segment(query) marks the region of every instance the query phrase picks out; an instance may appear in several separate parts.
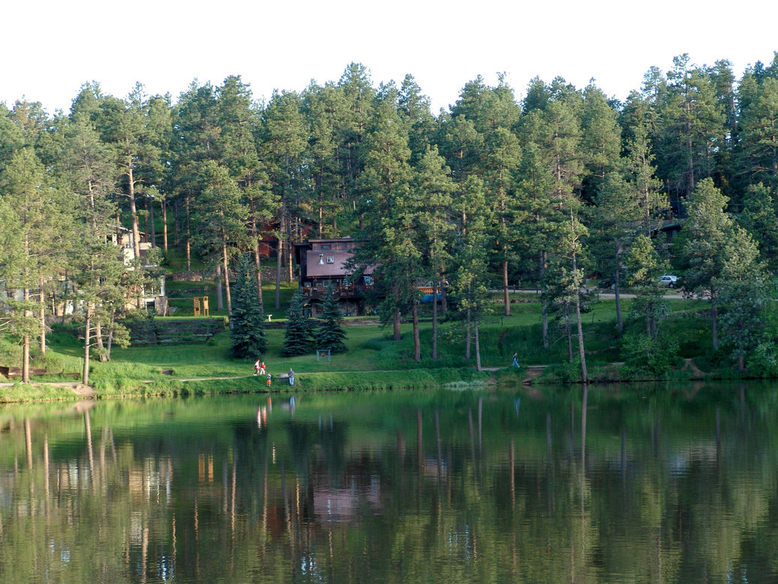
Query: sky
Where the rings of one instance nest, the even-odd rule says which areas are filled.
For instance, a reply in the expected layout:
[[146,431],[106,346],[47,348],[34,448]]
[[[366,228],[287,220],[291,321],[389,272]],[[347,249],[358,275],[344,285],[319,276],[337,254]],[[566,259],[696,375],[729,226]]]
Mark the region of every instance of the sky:
[[778,2],[767,0],[656,0],[649,2],[634,0],[531,0],[396,0],[387,3],[368,0],[179,0],[40,0],[28,3],[13,0],[0,6],[0,100],[10,107],[18,98],[41,102],[49,114],[60,108],[67,112],[80,87],[87,82],[98,81],[104,93],[124,98],[139,81],[149,95],[170,93],[174,100],[195,80],[220,85],[228,75],[240,75],[258,101],[270,98],[274,90],[302,91],[312,80],[318,83],[337,82],[351,61],[367,66],[374,85],[394,80],[399,84],[410,73],[432,102],[433,114],[454,104],[464,84],[480,75],[492,86],[501,72],[520,100],[534,76],[548,82],[559,75],[580,89],[593,82],[609,96],[621,99],[640,87],[645,73],[652,65],[669,71],[673,57],[688,52],[693,65],[710,65],[721,59],[729,60],[738,79],[746,67],[758,61],[769,64],[778,50]]

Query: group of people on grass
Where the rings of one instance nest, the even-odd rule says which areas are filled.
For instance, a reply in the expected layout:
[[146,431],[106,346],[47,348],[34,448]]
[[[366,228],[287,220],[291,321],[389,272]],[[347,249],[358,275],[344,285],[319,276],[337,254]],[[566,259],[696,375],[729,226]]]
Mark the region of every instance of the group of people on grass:
[[[266,385],[271,387],[272,381],[272,375],[266,372],[266,367],[264,362],[257,359],[254,365],[254,376],[266,376]],[[295,382],[295,374],[292,368],[290,368],[287,374],[287,378],[290,386],[293,386]]]
[[[272,375],[266,372],[266,367],[264,361],[257,359],[254,364],[254,376],[266,376],[266,382],[267,386],[272,386]],[[292,368],[290,368],[287,374],[287,378],[290,386],[293,386],[295,382],[295,374]],[[518,356],[517,352],[514,352],[512,358],[512,367],[521,368],[521,366],[518,361]]]

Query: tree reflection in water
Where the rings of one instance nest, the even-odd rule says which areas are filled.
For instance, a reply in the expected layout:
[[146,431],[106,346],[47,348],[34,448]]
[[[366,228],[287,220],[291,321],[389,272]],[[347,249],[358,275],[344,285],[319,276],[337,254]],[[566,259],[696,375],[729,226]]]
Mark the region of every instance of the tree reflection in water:
[[613,581],[696,582],[738,579],[776,581],[775,561],[778,460],[773,456],[778,404],[771,388],[706,386],[692,392],[627,388],[576,388],[517,394],[452,392],[306,395],[295,400],[251,396],[177,401],[103,402],[66,411],[54,406],[5,408],[0,415],[0,576],[2,582],[430,582],[592,582]]

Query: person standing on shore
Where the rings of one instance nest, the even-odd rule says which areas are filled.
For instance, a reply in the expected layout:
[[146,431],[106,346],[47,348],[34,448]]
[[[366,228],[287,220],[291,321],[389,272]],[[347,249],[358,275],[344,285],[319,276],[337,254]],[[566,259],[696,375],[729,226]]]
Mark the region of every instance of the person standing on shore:
[[512,366],[517,367],[515,368],[520,368],[521,366],[518,361],[518,357],[517,352],[515,352],[513,353],[512,362]]
[[258,360],[256,360],[254,364],[254,376],[258,376],[260,367],[260,361]]

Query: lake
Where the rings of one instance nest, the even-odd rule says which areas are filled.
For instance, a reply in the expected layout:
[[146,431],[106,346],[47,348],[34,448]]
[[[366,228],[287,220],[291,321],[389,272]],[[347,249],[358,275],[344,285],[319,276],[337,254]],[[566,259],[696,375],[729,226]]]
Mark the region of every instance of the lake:
[[520,391],[452,391],[247,395],[175,400],[108,400],[94,403],[5,406],[0,411],[0,583],[351,583],[425,583],[778,582],[778,392],[768,385],[684,385],[679,386],[590,388],[585,397],[580,387]]

